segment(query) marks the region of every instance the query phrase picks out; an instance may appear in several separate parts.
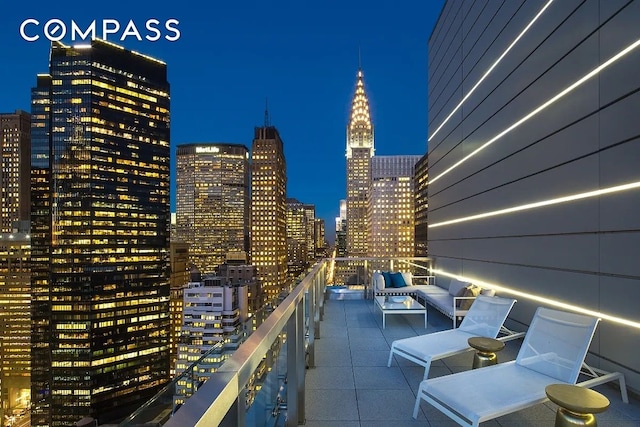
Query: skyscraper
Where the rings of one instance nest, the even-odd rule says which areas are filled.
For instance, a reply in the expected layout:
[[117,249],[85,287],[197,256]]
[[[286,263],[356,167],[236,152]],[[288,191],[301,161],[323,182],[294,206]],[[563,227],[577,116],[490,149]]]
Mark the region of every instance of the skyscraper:
[[87,415],[106,422],[129,413],[133,406],[150,397],[167,381],[169,369],[169,288],[168,277],[169,227],[169,87],[166,64],[105,41],[93,40],[90,45],[71,47],[54,41],[51,48],[49,74],[38,76],[37,85],[32,91],[32,209],[31,213],[32,273],[32,426],[68,426]]
[[347,127],[347,142],[346,147],[347,169],[347,208],[346,215],[347,219],[346,252],[349,257],[367,256],[367,233],[368,229],[367,218],[367,210],[368,198],[371,185],[370,174],[371,159],[374,154],[374,131],[370,115],[368,99],[364,88],[363,71],[358,69],[356,89],[353,99],[350,118]]
[[252,191],[251,200],[251,264],[256,266],[258,278],[261,284],[263,293],[267,300],[278,295],[285,286],[287,274],[286,213],[286,167],[283,144],[277,129],[266,121],[264,127],[255,127],[251,158],[251,187]]
[[190,245],[189,253],[191,262],[203,273],[213,272],[217,266],[225,262],[225,257],[228,252],[248,251],[249,221],[249,154],[246,146],[238,144],[203,143],[178,145],[177,155],[176,235]]
[[14,113],[0,114],[0,150],[2,154],[0,158],[0,197],[2,202],[0,216],[0,233],[11,233],[17,228],[16,221],[29,221],[30,201],[30,175],[31,121],[29,113],[17,109]]
[[415,210],[414,181],[415,165],[421,156],[405,155],[397,156],[374,156],[371,161],[371,173],[372,185],[369,199],[368,216],[369,229],[368,233],[369,245],[369,257],[411,257],[414,253],[414,226]]
[[288,273],[294,278],[304,271],[307,265],[308,258],[307,249],[307,225],[306,206],[298,200],[293,198],[287,198],[287,249]]
[[315,205],[311,204],[305,204],[303,205],[305,216],[305,222],[306,228],[305,232],[306,254],[306,258],[308,262],[313,262],[315,258]]
[[29,268],[30,242],[29,233],[20,231],[13,233],[0,233],[0,413],[1,424],[4,425],[5,415],[12,415],[13,410],[20,408],[27,408],[30,402],[30,302],[30,272]]
[[327,256],[326,250],[325,233],[325,223],[324,219],[320,218],[315,218],[314,224],[315,256],[317,258],[322,258]]
[[414,220],[415,222],[415,247],[414,256],[419,257],[424,257],[428,256],[428,154],[426,154],[419,159],[415,166],[414,182],[415,210]]
[[31,122],[29,113],[17,109],[14,113],[0,114],[0,197],[1,201],[0,224],[0,425],[15,408],[25,408],[30,402],[30,274],[28,259],[30,255],[30,240],[28,224],[30,209],[30,164]]

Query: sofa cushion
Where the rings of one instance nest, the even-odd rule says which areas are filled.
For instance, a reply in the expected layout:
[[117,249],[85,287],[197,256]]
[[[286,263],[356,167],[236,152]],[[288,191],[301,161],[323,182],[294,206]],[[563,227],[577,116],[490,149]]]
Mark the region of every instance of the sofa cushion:
[[381,273],[383,277],[384,283],[384,288],[388,288],[393,287],[392,284],[391,276],[390,272],[386,271],[382,271]]
[[398,288],[400,288],[408,286],[403,277],[403,274],[399,272],[395,272],[397,273],[392,273],[390,274],[391,280],[391,287]]
[[452,297],[447,293],[437,293],[433,294],[429,294],[427,298],[428,303],[436,308],[450,317],[453,317],[453,306]]
[[415,285],[412,287],[416,288],[419,293],[425,298],[427,298],[432,295],[442,295],[452,298],[449,294],[447,289],[434,285]]
[[469,283],[460,281],[456,279],[452,279],[449,286],[449,294],[454,297],[458,295],[462,289],[463,289],[469,285]]

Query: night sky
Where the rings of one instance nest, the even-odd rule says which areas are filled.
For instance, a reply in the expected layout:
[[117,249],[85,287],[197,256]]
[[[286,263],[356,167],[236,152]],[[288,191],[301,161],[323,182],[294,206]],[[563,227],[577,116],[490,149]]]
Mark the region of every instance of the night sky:
[[[264,124],[265,101],[267,97],[271,124],[277,127],[284,142],[288,181],[287,195],[316,206],[316,215],[325,219],[328,238],[332,241],[333,219],[339,214],[339,200],[345,198],[346,185],[345,136],[351,100],[355,87],[359,50],[375,131],[376,155],[424,154],[427,149],[427,42],[444,2],[440,0],[275,1],[108,1],[102,2],[33,0],[28,2],[9,2],[0,12],[0,39],[3,50],[0,61],[0,112],[12,112],[16,109],[30,110],[30,91],[36,82],[36,74],[48,72],[49,42],[43,34],[43,26],[51,19],[61,19],[69,31],[63,42],[74,45],[70,38],[72,19],[83,31],[95,18],[100,38],[103,19],[117,19],[121,25],[120,31],[108,36],[108,40],[167,62],[171,88],[171,131],[172,159],[178,144],[197,142],[222,142],[243,143],[250,149],[254,127]],[[41,25],[28,27],[27,36],[41,35],[38,41],[26,42],[20,35],[20,24],[27,18],[36,18]],[[155,43],[144,38],[153,34],[144,27],[148,18],[160,21],[161,39]],[[180,39],[171,43],[162,37],[175,35],[164,28],[164,22],[171,18],[179,20]],[[139,41],[132,35],[120,41],[129,20],[133,21],[144,41]],[[172,212],[175,208],[175,187],[172,187]]]

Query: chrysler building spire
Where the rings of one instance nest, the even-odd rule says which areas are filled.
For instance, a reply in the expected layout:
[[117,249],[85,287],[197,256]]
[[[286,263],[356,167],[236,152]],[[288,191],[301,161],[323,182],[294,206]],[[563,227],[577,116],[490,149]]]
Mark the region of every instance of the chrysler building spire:
[[361,68],[358,69],[356,88],[353,98],[350,117],[347,129],[347,158],[351,157],[353,148],[370,148],[373,156],[374,138],[373,127],[371,121],[369,104],[364,85],[363,73]]

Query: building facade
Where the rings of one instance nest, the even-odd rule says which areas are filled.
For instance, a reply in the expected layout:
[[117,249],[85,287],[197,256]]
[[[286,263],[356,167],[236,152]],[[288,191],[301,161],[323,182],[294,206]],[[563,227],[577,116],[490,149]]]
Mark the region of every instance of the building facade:
[[249,177],[250,173],[248,148],[239,144],[204,143],[178,145],[177,152],[176,235],[191,246],[189,252],[191,261],[202,273],[213,272],[217,266],[225,262],[226,253],[234,251],[248,251],[249,235]]
[[242,315],[240,311],[240,300],[245,299],[243,304],[246,308],[246,286],[224,286],[220,277],[205,275],[200,282],[190,282],[184,290],[184,306],[182,327],[179,342],[176,370],[176,375],[181,374],[209,350],[216,346],[214,351],[199,363],[197,372],[180,380],[176,383],[174,399],[174,406],[181,405],[196,391],[199,384],[209,378],[237,348],[239,344],[238,339],[241,320]]
[[352,101],[351,113],[347,127],[346,155],[347,167],[347,187],[346,210],[347,225],[346,236],[346,254],[351,257],[366,256],[368,251],[367,245],[368,241],[367,237],[368,227],[367,218],[368,200],[371,183],[370,175],[371,159],[374,154],[374,132],[369,109],[369,104],[364,85],[363,71],[359,68],[357,76],[356,90]]
[[178,340],[182,326],[183,304],[183,292],[190,280],[190,275],[189,244],[173,238],[170,242],[170,332],[169,336],[170,340],[170,376],[174,377],[178,350]]
[[623,372],[630,387],[640,391],[640,362],[636,349],[640,348],[640,317],[637,302],[640,297],[640,266],[636,256],[640,242],[640,122],[637,117],[640,104],[640,26],[640,1],[516,1],[502,2],[473,2],[447,1],[429,41],[429,191],[429,251],[439,275],[452,274],[502,287],[501,294],[519,298],[509,318],[520,331],[528,325],[536,307],[560,302],[597,312],[601,319],[586,360],[603,370]]
[[414,256],[419,257],[428,257],[428,155],[426,154],[418,160],[415,166],[415,173],[413,178],[414,182],[415,211],[414,220],[415,249]]
[[296,199],[292,198],[287,198],[287,252],[288,272],[291,277],[296,277],[304,271],[308,263],[307,242],[307,219],[305,205]]
[[167,382],[169,374],[169,189],[170,185],[169,88],[165,63],[100,40],[93,40],[90,45],[70,47],[58,42],[52,42],[49,73],[38,77],[32,96],[31,288],[32,292],[32,402],[31,421],[33,426],[68,426],[88,415],[103,423],[126,415],[138,404],[146,400]]
[[277,129],[266,122],[264,127],[256,127],[251,152],[251,187],[252,191],[251,200],[251,229],[250,246],[251,264],[255,266],[264,297],[268,299],[278,296],[286,285],[288,272],[287,266],[286,195],[286,165],[282,140]]
[[336,235],[335,237],[336,257],[346,257],[346,230],[347,226],[346,213],[346,200],[342,199],[344,200],[340,200],[340,215],[335,218]]
[[223,284],[230,286],[243,287],[243,292],[246,293],[246,298],[239,298],[239,307],[241,316],[240,320],[244,322],[249,314],[255,314],[262,306],[263,301],[260,283],[257,279],[256,270],[255,266],[246,264],[246,260],[240,261],[229,260],[220,266],[218,272],[218,276],[223,280]]
[[415,208],[414,183],[415,165],[421,156],[403,155],[401,156],[374,156],[371,160],[371,187],[368,208],[368,239],[369,257],[412,257],[415,250]]
[[327,246],[325,236],[325,223],[324,219],[320,218],[315,218],[314,225],[314,238],[315,254],[315,258],[322,258],[327,257]]
[[0,159],[0,197],[2,201],[0,215],[0,233],[12,233],[21,227],[15,223],[19,221],[28,222],[30,211],[30,161],[31,139],[31,123],[30,114],[24,111],[18,110],[13,113],[0,113],[0,148],[2,155]]
[[14,410],[28,408],[30,404],[30,366],[31,362],[30,339],[31,332],[30,317],[30,309],[31,303],[29,258],[30,254],[30,237],[28,233],[19,231],[14,233],[0,233],[0,415],[0,425],[5,425],[5,415],[11,416]]

